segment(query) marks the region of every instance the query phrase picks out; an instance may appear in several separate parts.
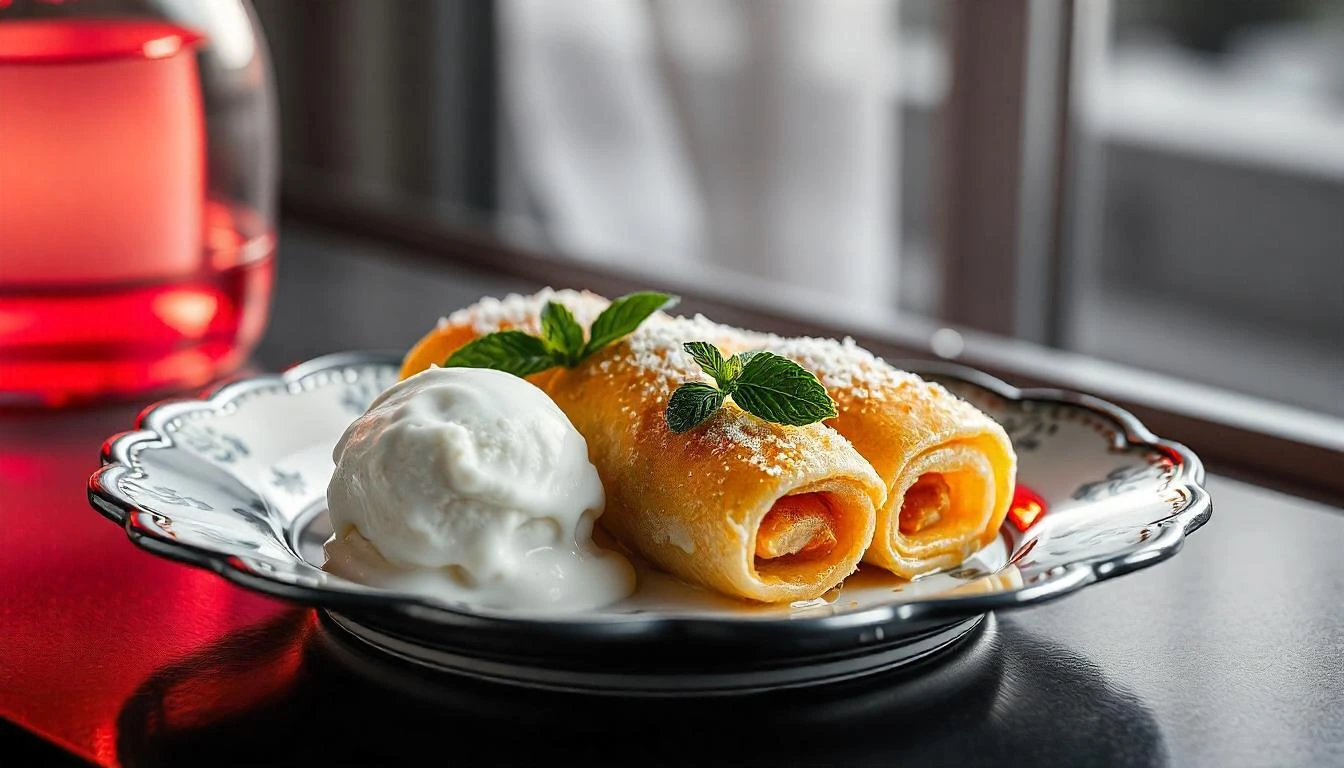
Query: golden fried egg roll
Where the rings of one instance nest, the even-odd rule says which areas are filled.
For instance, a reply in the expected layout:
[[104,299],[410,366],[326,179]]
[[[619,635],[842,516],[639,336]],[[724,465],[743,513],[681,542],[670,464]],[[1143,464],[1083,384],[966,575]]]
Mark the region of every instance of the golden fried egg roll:
[[[837,585],[855,569],[872,539],[877,509],[885,501],[885,484],[846,439],[823,423],[794,428],[761,421],[728,403],[699,428],[683,434],[672,434],[663,416],[671,393],[681,382],[702,380],[702,373],[681,347],[684,341],[701,340],[727,344],[729,330],[701,318],[671,318],[659,312],[632,334],[570,369],[553,369],[529,378],[554,399],[585,438],[607,493],[607,507],[599,521],[616,539],[659,567],[683,579],[737,597],[769,602],[813,599]],[[456,348],[481,335],[506,328],[538,333],[540,310],[549,299],[565,304],[586,328],[606,303],[594,294],[545,291],[534,296],[487,299],[444,320],[409,352],[400,371],[403,378],[445,360]]]
[[876,535],[864,559],[906,578],[955,567],[995,538],[1010,506],[1016,478],[1016,456],[1005,430],[987,415],[939,385],[895,369],[848,340],[789,338],[745,332],[736,343],[742,348],[762,348],[790,358],[816,374],[838,405],[839,417],[826,422],[851,441],[887,485],[886,502],[878,510]]

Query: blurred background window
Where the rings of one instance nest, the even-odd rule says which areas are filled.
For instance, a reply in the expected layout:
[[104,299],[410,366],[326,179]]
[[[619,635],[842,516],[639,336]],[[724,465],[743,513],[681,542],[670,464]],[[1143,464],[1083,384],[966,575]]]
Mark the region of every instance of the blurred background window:
[[580,4],[529,0],[405,0],[393,2],[255,0],[274,51],[282,114],[286,201],[400,213],[517,239],[566,257],[709,283],[746,276],[772,295],[808,294],[862,319],[915,317],[1027,340],[1344,416],[1344,4],[1333,2],[1181,1],[949,0],[587,0]]
[[1075,56],[1077,148],[1071,261],[1076,270],[1062,343],[1081,352],[1152,368],[1344,416],[1344,4],[1330,0],[1140,0],[1136,2],[1079,3]]

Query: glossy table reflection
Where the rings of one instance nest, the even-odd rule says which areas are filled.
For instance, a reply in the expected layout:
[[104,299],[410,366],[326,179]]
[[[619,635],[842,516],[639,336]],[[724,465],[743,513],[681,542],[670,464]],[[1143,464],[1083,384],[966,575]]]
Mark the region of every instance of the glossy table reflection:
[[[216,577],[144,554],[86,505],[83,488],[103,437],[131,425],[137,404],[58,412],[0,415],[0,714],[46,741],[102,765],[399,764],[428,751],[444,764],[565,762],[568,757],[633,764],[929,764],[988,765],[1089,764],[1323,765],[1344,763],[1344,519],[1335,509],[1217,477],[1210,479],[1215,515],[1174,560],[1045,606],[998,616],[970,643],[934,665],[825,691],[699,702],[630,702],[530,693],[450,680],[365,655],[334,641],[315,613],[252,595]],[[440,314],[485,294],[533,286],[384,259],[376,246],[339,240],[320,231],[288,231],[284,240],[276,318],[257,363],[270,369],[344,347],[402,347]],[[32,764],[31,745],[0,733],[0,765]]]

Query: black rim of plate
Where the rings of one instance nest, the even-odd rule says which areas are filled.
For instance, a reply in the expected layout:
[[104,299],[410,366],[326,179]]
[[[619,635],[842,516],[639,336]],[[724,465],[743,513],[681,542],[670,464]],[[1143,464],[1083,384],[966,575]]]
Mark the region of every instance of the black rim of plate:
[[386,351],[354,351],[326,355],[293,366],[282,373],[236,379],[191,399],[169,399],[143,409],[136,421],[137,429],[112,436],[103,444],[102,465],[90,478],[87,494],[94,509],[122,527],[132,543],[156,555],[212,571],[245,588],[285,600],[357,616],[374,626],[477,654],[486,649],[502,658],[563,653],[562,647],[547,647],[548,640],[582,644],[582,656],[591,659],[605,648],[647,642],[686,648],[691,640],[748,649],[763,641],[776,648],[787,642],[793,657],[819,658],[863,646],[870,650],[896,643],[940,625],[997,610],[1027,606],[1063,597],[1091,584],[1158,563],[1178,553],[1186,537],[1210,519],[1213,504],[1203,487],[1204,467],[1198,457],[1184,445],[1157,437],[1130,413],[1097,397],[1050,388],[1020,389],[975,369],[943,362],[900,361],[902,367],[923,376],[968,383],[1009,401],[1072,405],[1092,412],[1116,424],[1114,446],[1146,448],[1167,455],[1173,463],[1169,488],[1184,497],[1171,514],[1152,524],[1158,533],[1111,557],[1080,560],[1053,569],[1033,582],[1005,591],[929,598],[880,606],[850,613],[781,619],[662,616],[645,613],[603,617],[599,620],[488,615],[451,607],[419,596],[399,594],[351,583],[318,586],[287,582],[230,554],[181,543],[137,522],[137,512],[147,513],[117,489],[119,478],[133,471],[131,456],[141,448],[172,445],[171,439],[153,428],[194,410],[228,411],[239,397],[262,389],[301,388],[304,379],[351,368],[400,365],[401,353]]

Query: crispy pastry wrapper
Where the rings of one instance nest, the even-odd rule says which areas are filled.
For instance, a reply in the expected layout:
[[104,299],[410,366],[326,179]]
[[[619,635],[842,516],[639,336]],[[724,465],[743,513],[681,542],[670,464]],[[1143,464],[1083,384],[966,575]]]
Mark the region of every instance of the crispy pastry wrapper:
[[853,444],[883,480],[888,493],[877,514],[877,531],[864,560],[907,578],[955,567],[996,537],[1013,499],[1016,476],[1016,456],[1006,432],[992,418],[938,384],[894,368],[848,340],[794,338],[742,332],[736,343],[741,348],[762,348],[790,358],[817,374],[838,406],[839,417],[826,422]]
[[[729,401],[705,424],[684,434],[672,434],[663,417],[669,395],[682,382],[706,378],[681,347],[683,341],[704,340],[728,346],[736,332],[701,318],[673,318],[659,312],[631,335],[592,356],[573,369],[553,369],[529,378],[553,398],[587,440],[589,454],[606,487],[607,508],[598,522],[621,543],[663,569],[683,579],[737,597],[766,602],[814,599],[837,585],[855,569],[869,547],[886,493],[884,482],[848,440],[826,424],[793,427],[772,424],[746,414]],[[456,349],[483,334],[509,328],[538,333],[540,310],[549,299],[565,304],[587,328],[607,301],[590,293],[544,291],[536,295],[486,299],[445,319],[406,355],[401,373],[403,378],[443,361]]]

